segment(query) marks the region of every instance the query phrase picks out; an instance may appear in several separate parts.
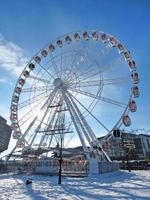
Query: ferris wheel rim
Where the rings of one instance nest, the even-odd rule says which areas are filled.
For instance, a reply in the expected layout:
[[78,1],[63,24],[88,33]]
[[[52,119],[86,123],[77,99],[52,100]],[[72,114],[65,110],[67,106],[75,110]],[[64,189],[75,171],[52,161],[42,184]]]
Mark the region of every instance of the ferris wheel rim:
[[[43,50],[51,44],[55,43],[53,42],[49,43],[47,44],[49,45],[47,45],[38,51],[38,53],[34,55],[25,67],[22,72],[20,76],[19,77],[14,90],[12,99],[11,104],[11,108],[13,104],[13,97],[14,97],[16,93],[16,89],[18,85],[19,81],[20,80],[22,76],[24,71],[28,68],[30,63],[32,63],[32,62],[38,54],[39,55],[42,51]],[[129,103],[133,98],[132,92],[130,96],[124,112],[123,113],[121,117],[109,133],[110,133],[118,126],[121,121],[122,117],[127,114],[128,114],[129,110],[128,105],[129,107]],[[75,32],[72,32],[68,34],[66,34],[57,38],[54,40],[52,41],[56,41],[55,42],[62,38],[66,38],[64,37],[66,36],[70,35],[69,36],[75,33],[82,33],[85,31],[79,31]],[[136,72],[136,69],[132,69],[131,72]],[[97,32],[103,34],[101,33],[105,33],[101,31],[97,31]],[[116,39],[117,43],[117,45],[120,41]],[[133,88],[135,85],[133,82],[132,84]],[[17,116],[18,116],[18,109],[16,112]],[[17,118],[17,123],[19,123],[18,117]],[[108,37],[109,35],[109,37],[112,35],[107,34]],[[92,32],[92,30],[91,30],[87,32]],[[25,81],[26,79],[28,77],[25,77]],[[18,106],[18,102],[19,102],[18,100],[17,104]],[[20,129],[19,125],[18,128],[19,129]],[[20,95],[19,93],[18,98]],[[22,131],[20,130],[19,130],[20,132]],[[53,74],[52,77],[53,79]],[[94,31],[96,31],[95,29]],[[23,88],[23,85],[22,86]],[[23,133],[22,134],[23,136]]]

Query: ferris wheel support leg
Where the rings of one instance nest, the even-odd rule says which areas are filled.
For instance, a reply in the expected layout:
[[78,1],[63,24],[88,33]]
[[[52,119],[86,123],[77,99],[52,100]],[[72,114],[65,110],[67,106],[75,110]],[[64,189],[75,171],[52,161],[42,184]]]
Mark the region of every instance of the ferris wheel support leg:
[[76,130],[79,136],[81,143],[83,147],[84,152],[87,158],[89,159],[89,153],[87,147],[85,143],[84,138],[80,129],[76,121],[78,120],[76,119],[77,117],[76,113],[73,113],[72,108],[73,108],[72,105],[71,105],[69,100],[68,99],[68,98],[63,90],[62,89],[62,93],[67,106],[71,117],[74,124]]
[[17,144],[19,140],[20,141],[25,140],[25,137],[29,131],[30,131],[34,124],[37,119],[37,115],[32,121],[23,135],[20,137],[15,146],[12,150],[7,159],[8,161],[9,159],[13,153],[14,153],[17,148]]
[[[96,149],[97,153],[96,157],[98,157],[100,156],[100,158],[97,158],[101,160],[101,155],[98,154],[103,154],[104,158],[108,161],[111,162],[111,160],[107,154],[103,149],[102,146],[96,137],[94,133],[89,125],[85,119],[77,106],[74,101],[71,95],[70,94],[69,92],[68,94],[72,102],[78,113],[79,117],[80,117],[83,124],[86,130],[86,134],[85,136],[87,137],[88,141],[89,141],[88,137],[89,139],[91,136],[91,141],[89,143],[92,149],[93,149],[93,147],[94,145],[101,148],[101,149],[100,153],[98,149],[97,151]],[[88,135],[89,133],[89,137]]]
[[80,126],[88,142],[93,150],[95,150],[93,148],[92,141],[88,132],[86,129],[85,125],[84,127],[83,119],[84,119],[81,113],[76,105],[72,99],[69,101],[73,104],[74,108],[74,112],[76,112],[78,116],[78,121],[80,124]]

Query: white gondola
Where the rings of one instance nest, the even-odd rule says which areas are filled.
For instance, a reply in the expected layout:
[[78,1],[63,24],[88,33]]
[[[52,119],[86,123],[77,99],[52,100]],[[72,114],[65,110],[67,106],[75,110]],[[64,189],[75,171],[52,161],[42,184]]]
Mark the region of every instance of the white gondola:
[[17,103],[19,101],[19,97],[15,95],[15,97],[14,95],[12,99],[14,103]]
[[105,43],[107,42],[107,37],[106,33],[102,33],[101,36],[102,42]]
[[123,54],[126,61],[129,61],[130,59],[130,55],[129,51],[125,51],[127,52],[123,52],[125,53]]
[[21,92],[21,88],[20,87],[16,87],[15,92],[18,94],[22,93]]
[[121,138],[122,132],[121,134],[121,130],[117,129],[114,129],[113,132],[113,137],[116,138]]
[[12,113],[13,112],[17,112],[17,105],[12,105],[11,108]]
[[133,100],[132,99],[129,103],[129,110],[132,112],[136,112],[137,108],[136,102]]
[[99,38],[99,36],[97,32],[93,32],[92,34],[93,40],[96,40],[96,42]]
[[66,36],[65,39],[65,41],[69,44],[70,44],[72,40],[70,36]]
[[13,134],[13,139],[19,139],[21,135],[20,131],[14,131]]
[[116,39],[113,37],[111,37],[109,38],[110,44],[111,47],[115,47],[117,42],[116,43]]
[[74,36],[75,40],[78,41],[80,40],[80,35],[77,33],[75,33]]
[[33,63],[30,63],[28,67],[29,67],[30,70],[34,70],[35,66]]
[[51,44],[50,46],[49,44],[49,48],[50,52],[54,52],[55,50],[55,49],[54,45]]
[[118,43],[117,47],[119,52],[119,53],[123,53],[125,51],[125,47],[122,45],[124,44]]
[[30,76],[29,75],[29,73],[26,69],[24,72],[23,70],[23,75],[26,77]]
[[139,79],[138,74],[137,72],[133,72],[131,75],[132,80],[134,84],[135,84],[139,83]]
[[132,88],[132,93],[134,97],[134,98],[139,97],[139,90],[137,86],[136,86]]
[[18,139],[17,146],[19,148],[24,148],[25,146],[25,142],[23,141],[19,141]]
[[16,120],[17,118],[17,114],[11,114],[10,117],[11,120]]
[[89,36],[88,32],[84,32],[83,34],[83,38],[86,40],[90,39],[89,38]]
[[123,116],[122,121],[125,126],[130,126],[131,124],[131,120],[129,116],[128,115],[124,115],[126,116]]
[[131,70],[135,70],[136,68],[136,64],[134,60],[129,60],[128,64]]
[[43,50],[42,49],[41,54],[43,57],[47,57],[48,53],[46,50]]
[[63,42],[60,40],[59,40],[56,42],[59,47],[61,48],[63,46]]
[[25,80],[21,78],[21,80],[20,78],[18,82],[22,87],[24,85],[25,81]]
[[41,62],[41,58],[38,56],[37,56],[34,58],[35,62],[39,64]]
[[17,122],[16,121],[15,119],[14,122],[13,121],[11,126],[14,130],[18,129],[18,125],[19,126]]
[[12,136],[13,136],[13,139],[19,139],[18,135],[14,132]]

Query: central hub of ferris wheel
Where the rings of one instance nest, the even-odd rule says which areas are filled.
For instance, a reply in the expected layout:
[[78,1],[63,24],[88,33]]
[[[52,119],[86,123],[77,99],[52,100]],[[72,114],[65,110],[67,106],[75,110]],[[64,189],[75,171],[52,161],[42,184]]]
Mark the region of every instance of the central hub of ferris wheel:
[[53,85],[57,88],[61,88],[63,86],[63,82],[62,82],[61,78],[57,78],[53,81]]

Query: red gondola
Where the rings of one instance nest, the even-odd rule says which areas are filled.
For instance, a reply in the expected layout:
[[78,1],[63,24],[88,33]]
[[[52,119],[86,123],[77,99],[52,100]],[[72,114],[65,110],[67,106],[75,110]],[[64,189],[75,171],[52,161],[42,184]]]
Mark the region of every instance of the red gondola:
[[21,92],[21,88],[20,87],[16,87],[15,92],[18,94],[22,93]]
[[46,50],[42,50],[41,53],[42,56],[45,57],[48,55],[47,51]]
[[132,93],[135,98],[139,96],[139,90],[137,86],[136,86],[132,88]]
[[26,69],[24,72],[23,70],[23,75],[26,77],[30,76],[29,75],[29,73]]
[[41,62],[41,58],[38,56],[37,55],[34,59],[36,63],[40,63]]
[[86,32],[83,33],[83,38],[86,40],[90,39],[89,38],[89,34]]
[[70,44],[72,40],[71,40],[70,36],[66,36],[65,39],[65,41],[69,44]]
[[96,40],[96,42],[99,38],[99,36],[97,32],[93,32],[92,34],[93,40]]
[[134,84],[135,84],[139,83],[139,79],[138,74],[139,73],[135,72],[131,74],[131,78],[132,78]]
[[137,106],[135,101],[133,100],[129,102],[129,108],[131,112],[135,112],[137,110]]
[[129,116],[128,115],[124,115],[126,116],[123,116],[122,121],[125,126],[130,126],[131,124],[131,120]]
[[107,35],[104,33],[102,33],[101,36],[102,41],[105,43],[107,42]]
[[60,40],[58,40],[57,43],[57,45],[61,48],[63,45],[62,41]]
[[13,96],[13,102],[17,103],[19,101],[19,97],[17,96]]
[[75,40],[79,41],[80,39],[80,35],[77,33],[75,33],[74,36]]
[[136,69],[136,65],[135,61],[131,60],[128,62],[128,64],[131,70],[135,70]]
[[124,46],[120,43],[118,43],[117,47],[119,51],[119,53],[123,53],[125,50]]
[[116,39],[113,37],[111,37],[109,38],[111,47],[115,47],[117,42],[116,43]]
[[55,48],[54,45],[51,44],[50,46],[49,44],[49,48],[50,52],[54,52]]
[[25,80],[21,78],[22,79],[18,79],[20,80],[18,81],[21,86],[23,86],[25,82]]

